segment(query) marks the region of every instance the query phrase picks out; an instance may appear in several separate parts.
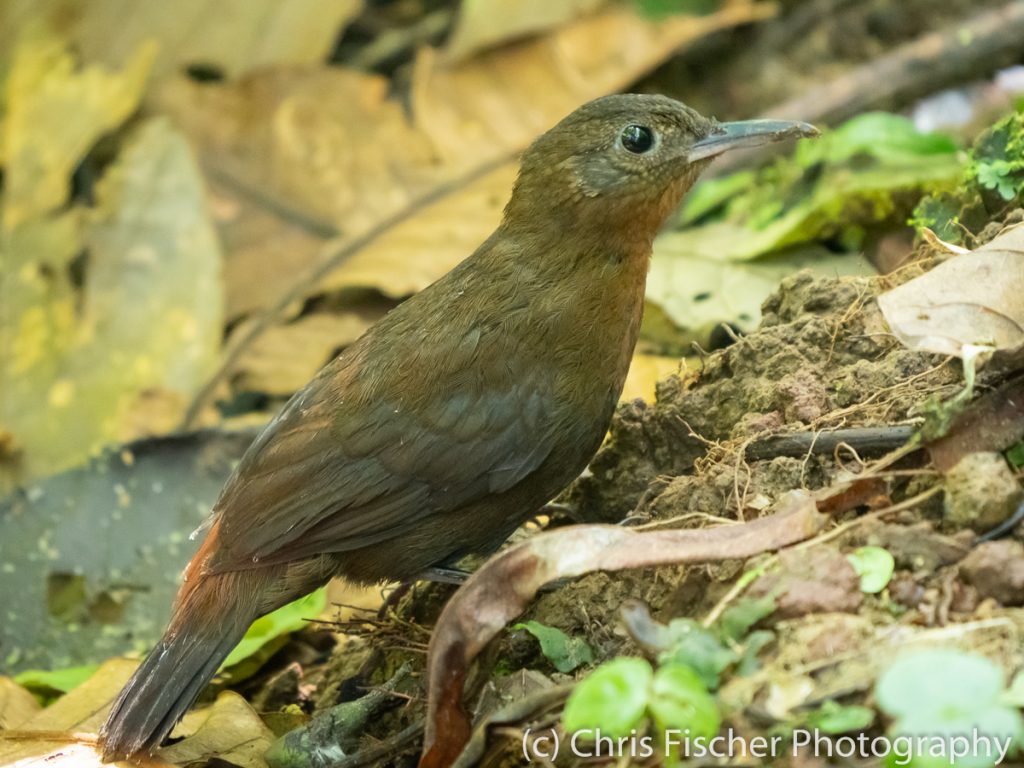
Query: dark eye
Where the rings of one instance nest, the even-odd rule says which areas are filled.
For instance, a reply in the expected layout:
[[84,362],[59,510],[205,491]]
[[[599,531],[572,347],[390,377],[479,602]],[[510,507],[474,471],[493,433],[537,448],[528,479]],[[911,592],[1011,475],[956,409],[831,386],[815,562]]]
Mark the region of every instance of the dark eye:
[[623,147],[630,152],[637,154],[642,154],[651,149],[655,142],[654,132],[649,128],[639,125],[633,124],[627,126],[622,132],[620,136],[620,140]]

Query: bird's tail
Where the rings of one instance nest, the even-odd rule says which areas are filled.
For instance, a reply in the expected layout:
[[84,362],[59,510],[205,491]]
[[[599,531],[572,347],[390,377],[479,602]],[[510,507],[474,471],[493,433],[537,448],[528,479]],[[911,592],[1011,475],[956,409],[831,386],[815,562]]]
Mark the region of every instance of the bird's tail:
[[186,582],[179,595],[171,621],[162,638],[129,680],[114,703],[100,734],[104,762],[123,759],[140,752],[148,751],[159,745],[194,702],[256,617],[249,601],[244,599],[246,585],[234,583],[249,576],[248,571],[201,576],[192,583]]

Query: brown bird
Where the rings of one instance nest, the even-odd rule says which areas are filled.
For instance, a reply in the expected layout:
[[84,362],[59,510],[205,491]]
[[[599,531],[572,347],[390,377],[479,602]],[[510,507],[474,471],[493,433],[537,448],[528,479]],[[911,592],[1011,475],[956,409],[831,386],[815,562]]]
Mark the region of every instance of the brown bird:
[[407,580],[473,553],[488,553],[583,471],[603,439],[624,382],[640,327],[648,262],[656,232],[713,157],[730,149],[818,133],[804,122],[756,121],[720,124],[669,98],[645,95],[615,95],[588,102],[534,142],[523,155],[520,173],[498,229],[454,270],[389,313],[300,390],[254,442],[221,493],[204,543],[188,565],[166,633],[120,693],[101,732],[104,761],[158,747],[254,620],[338,576],[360,583]]

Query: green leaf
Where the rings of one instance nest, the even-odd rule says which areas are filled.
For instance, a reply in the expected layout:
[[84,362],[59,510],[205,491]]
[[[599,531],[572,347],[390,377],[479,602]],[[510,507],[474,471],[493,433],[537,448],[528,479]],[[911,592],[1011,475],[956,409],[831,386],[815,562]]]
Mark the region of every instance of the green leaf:
[[[903,223],[921,193],[954,188],[963,171],[963,159],[954,141],[940,134],[921,134],[908,119],[882,112],[859,116],[814,141],[799,142],[794,156],[754,173],[748,171],[699,183],[690,195],[679,223],[690,225],[656,238],[647,292],[648,301],[659,306],[681,330],[693,330],[728,320],[747,330],[759,322],[761,301],[776,287],[780,274],[808,266],[832,274],[867,274],[868,266],[856,255],[868,229],[887,223]],[[849,254],[841,259],[812,244],[822,240],[842,245]]]
[[660,19],[677,14],[705,15],[713,12],[719,6],[719,0],[635,0],[638,10],[642,15],[655,19]]
[[55,670],[46,670],[32,669],[23,671],[14,677],[15,682],[31,690],[39,693],[48,694],[55,692],[66,693],[87,680],[98,669],[98,663]]
[[744,598],[739,600],[724,611],[718,622],[723,637],[734,642],[740,642],[755,624],[775,612],[777,605],[774,595],[766,595],[758,598]]
[[564,673],[571,672],[581,665],[593,663],[594,657],[592,649],[582,638],[575,637],[571,638],[560,630],[535,621],[515,624],[511,629],[519,629],[527,631],[539,641],[542,653],[550,660],[557,670]]
[[775,634],[767,630],[759,630],[749,634],[743,644],[743,651],[736,668],[736,675],[747,676],[754,674],[759,668],[757,656],[762,649],[775,639]]
[[714,690],[719,686],[721,673],[738,659],[736,652],[724,645],[713,632],[703,628],[700,624],[690,619],[675,619],[667,627],[670,638],[671,650],[659,655],[659,662],[685,664],[697,674],[706,688]]
[[259,651],[263,646],[281,636],[301,629],[307,626],[310,620],[318,617],[323,611],[326,605],[326,593],[324,589],[320,589],[308,595],[284,606],[271,613],[257,619],[251,626],[242,640],[232,651],[222,665],[222,669],[236,664]]
[[867,594],[876,594],[882,591],[888,584],[894,572],[895,564],[893,556],[885,549],[873,546],[858,547],[853,553],[848,554],[847,558],[860,578],[860,590]]
[[[1003,702],[1003,671],[986,657],[954,650],[933,649],[920,651],[899,658],[881,675],[875,686],[875,697],[881,709],[895,719],[889,737],[921,737],[950,739],[972,734],[976,728],[980,737],[1019,739],[1024,727],[1020,713]],[[986,768],[995,764],[996,757],[987,755],[985,750],[969,751],[956,760],[956,765],[971,768]],[[909,764],[918,768],[931,768],[949,764],[948,756],[934,757],[927,753],[915,755]],[[894,765],[895,761],[890,759],[887,764]]]
[[1002,704],[1019,708],[1024,707],[1024,670],[1016,674],[1013,679],[1009,688],[1003,692],[999,699]]
[[653,672],[649,663],[642,659],[634,658],[619,658],[600,666],[576,686],[566,703],[563,715],[563,726],[568,733],[575,733],[600,729],[602,734],[614,738],[627,735],[641,723],[647,709]]
[[672,663],[660,666],[654,676],[648,707],[660,730],[689,731],[689,738],[709,738],[717,734],[721,723],[721,718],[715,698],[709,693],[696,671],[684,664]]
[[829,734],[838,734],[866,730],[875,720],[875,711],[869,707],[854,705],[845,706],[832,701],[826,701],[821,707],[808,715],[807,720],[807,726]]
[[1016,470],[1024,466],[1024,441],[1021,441],[1007,449],[1005,453],[1006,458]]
[[[991,744],[993,739],[998,739],[1002,742],[1021,739],[1022,721],[1019,711],[1007,707],[993,706],[968,714],[940,717],[932,713],[919,713],[905,716],[895,723],[889,734],[891,739],[903,737],[928,739],[925,743],[933,743],[940,738],[945,742],[947,753],[940,755],[931,755],[927,750],[915,752],[909,763],[901,763],[915,768],[948,768],[951,764],[948,751],[954,740],[962,740],[958,746],[958,756],[954,764],[960,768],[990,768],[996,764],[998,754],[990,754],[986,748],[974,749],[972,743],[976,733],[979,743],[983,739]],[[895,761],[889,760],[888,765],[896,765]]]
[[876,683],[875,695],[881,709],[893,717],[922,717],[933,715],[941,719],[951,716],[966,715],[986,709],[996,703],[1003,688],[1003,671],[986,657],[954,650],[935,649],[915,652],[899,658],[885,670]]

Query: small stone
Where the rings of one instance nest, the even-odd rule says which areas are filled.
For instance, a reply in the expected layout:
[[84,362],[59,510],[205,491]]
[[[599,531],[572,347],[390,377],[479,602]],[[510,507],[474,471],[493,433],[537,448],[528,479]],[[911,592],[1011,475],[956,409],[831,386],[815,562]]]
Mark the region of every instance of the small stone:
[[960,564],[960,575],[966,583],[974,587],[982,598],[992,598],[1005,606],[1017,606],[1024,605],[1024,545],[1014,540],[1004,539],[980,544]]
[[806,551],[796,552],[783,552],[780,557],[780,569],[769,572],[757,579],[750,589],[750,596],[757,597],[775,595],[777,609],[772,618],[787,619],[815,613],[842,612],[856,612],[864,598],[859,588],[859,577],[847,559],[840,552],[831,548],[817,547]]
[[969,528],[981,532],[992,529],[1010,517],[1024,498],[1020,484],[1000,453],[979,452],[969,454],[959,461],[946,475],[944,507],[945,519],[957,528]]

